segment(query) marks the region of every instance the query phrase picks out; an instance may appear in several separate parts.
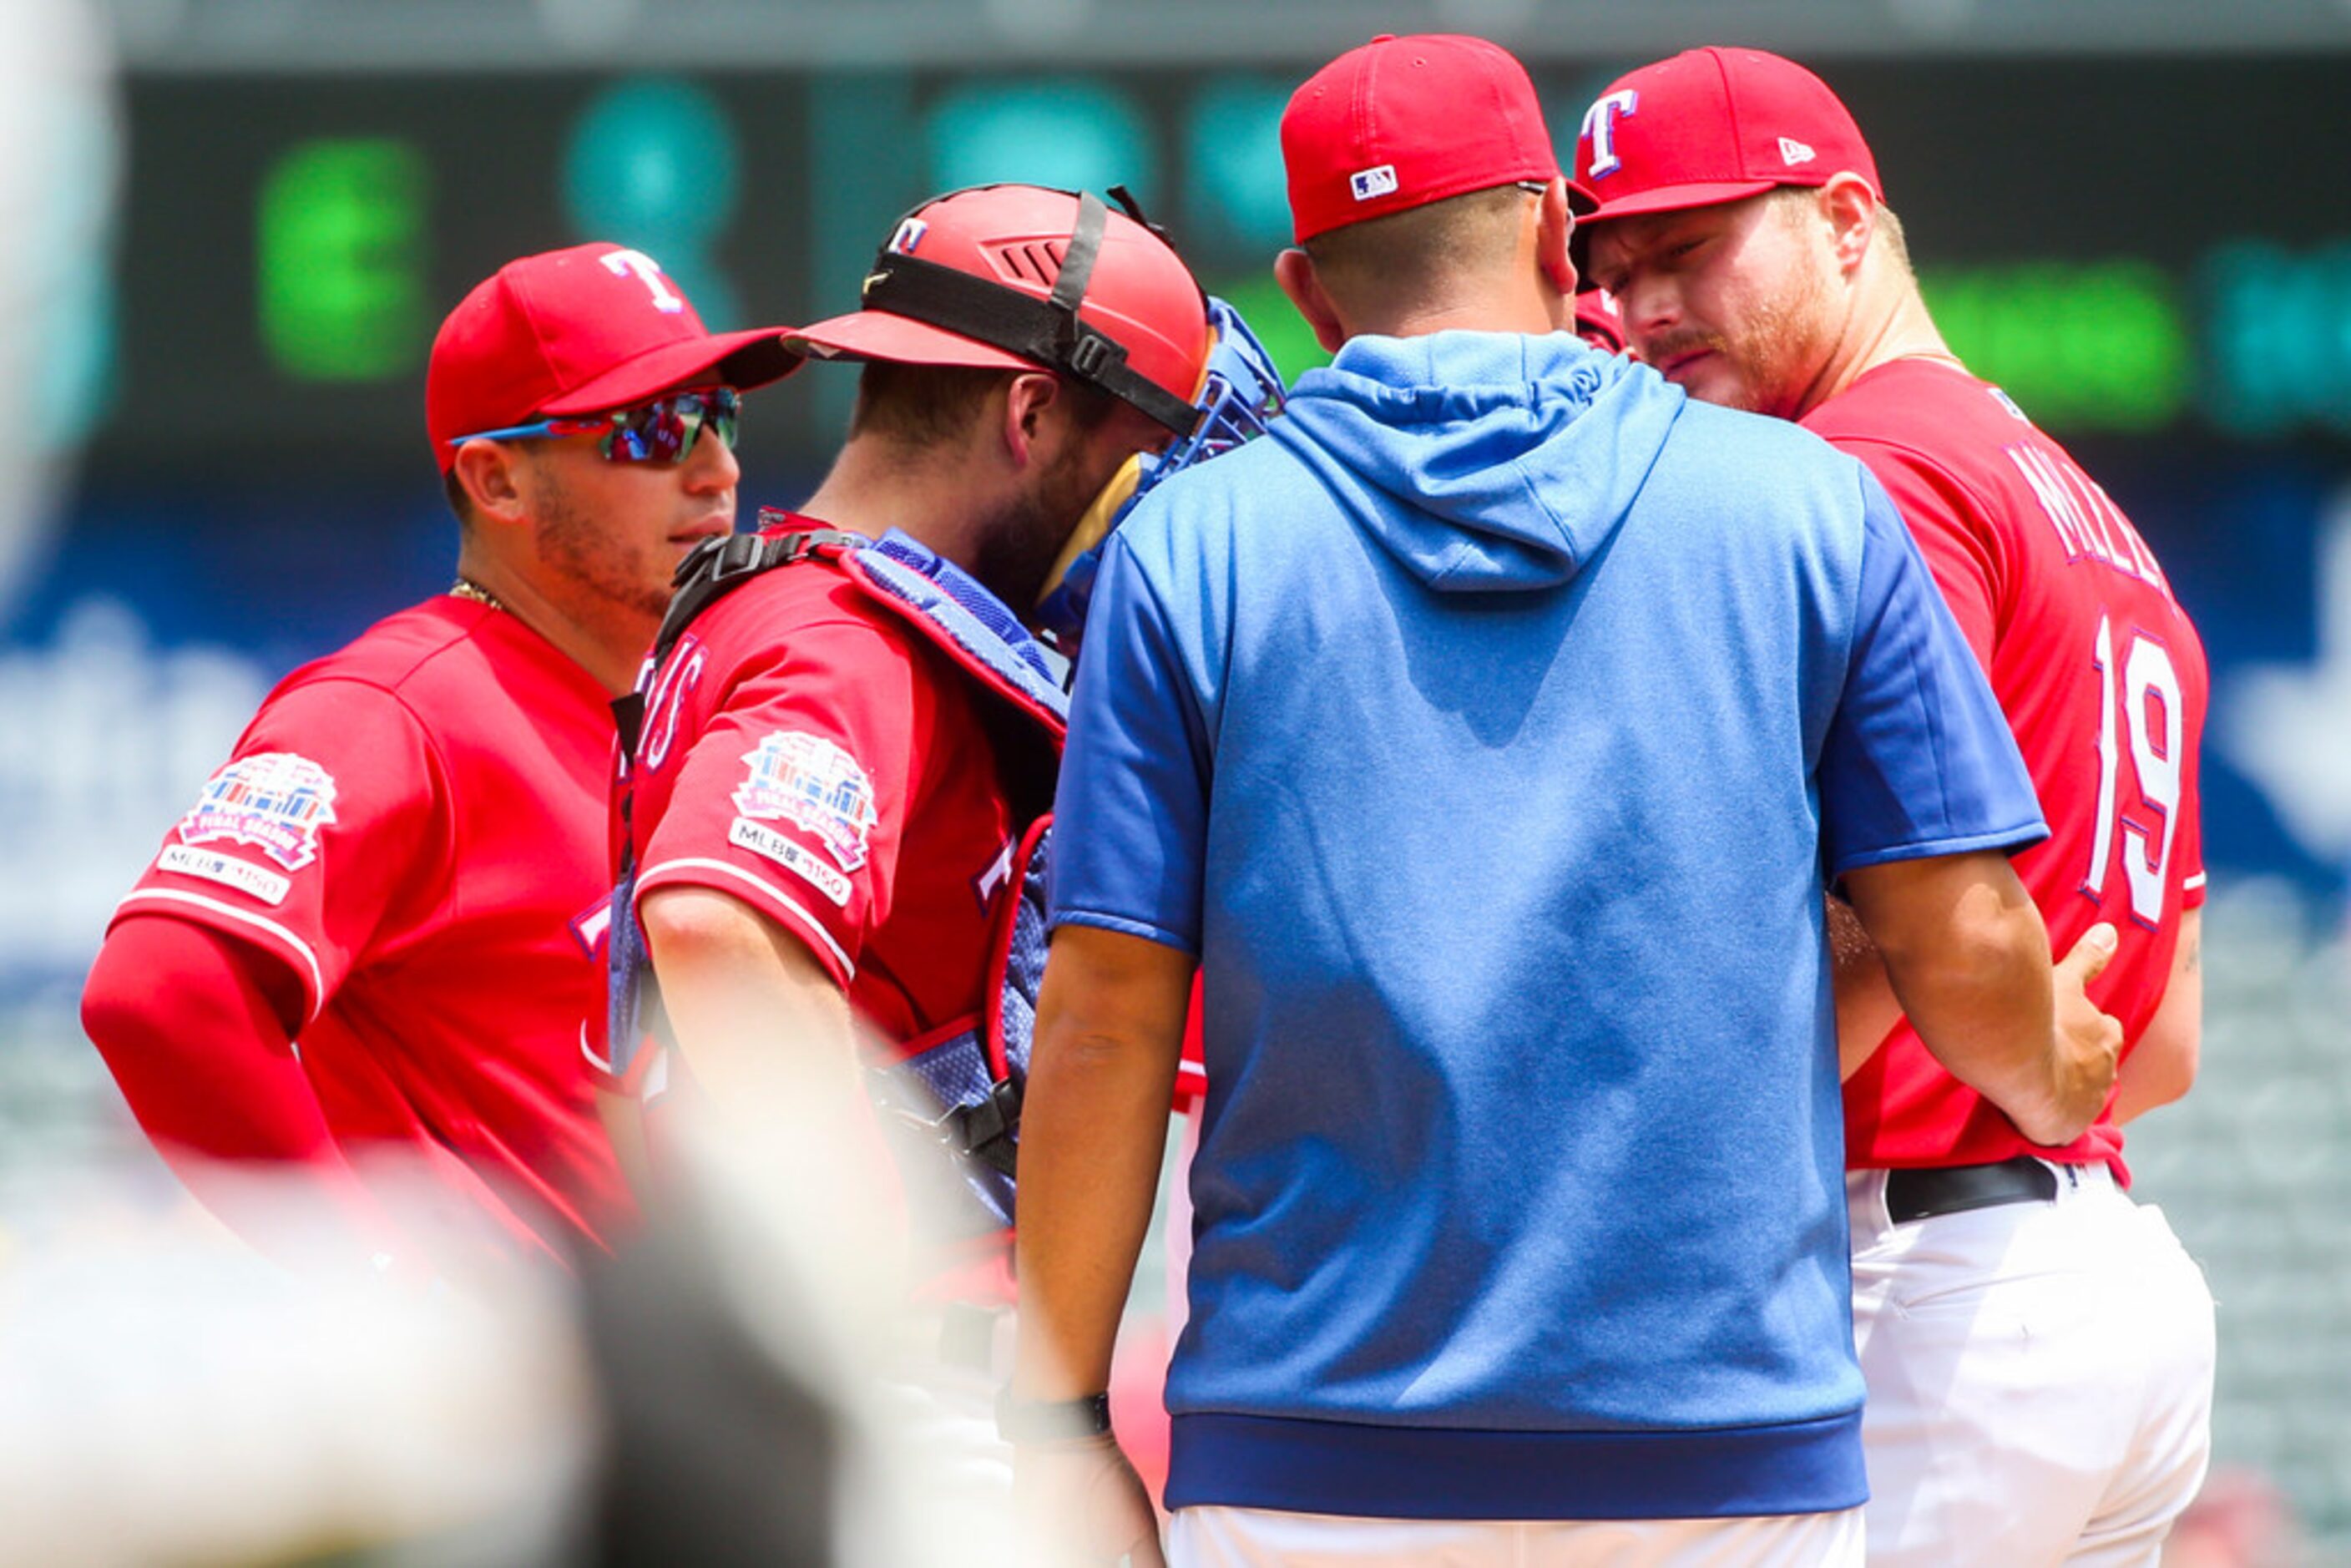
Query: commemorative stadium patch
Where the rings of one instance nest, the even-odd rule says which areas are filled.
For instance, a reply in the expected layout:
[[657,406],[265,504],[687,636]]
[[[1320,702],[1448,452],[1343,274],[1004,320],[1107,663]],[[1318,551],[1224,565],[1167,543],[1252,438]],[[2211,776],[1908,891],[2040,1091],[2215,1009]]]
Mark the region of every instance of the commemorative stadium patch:
[[868,837],[877,820],[872,786],[857,760],[831,740],[805,731],[779,731],[766,736],[744,758],[748,773],[732,799],[741,817],[756,821],[788,821],[815,836],[842,871],[855,871],[866,862]]
[[319,829],[337,820],[333,809],[337,789],[331,776],[310,759],[289,753],[263,753],[239,758],[224,767],[205,784],[196,805],[177,825],[181,843],[192,846],[224,841],[256,846],[287,871],[298,870],[316,859]]

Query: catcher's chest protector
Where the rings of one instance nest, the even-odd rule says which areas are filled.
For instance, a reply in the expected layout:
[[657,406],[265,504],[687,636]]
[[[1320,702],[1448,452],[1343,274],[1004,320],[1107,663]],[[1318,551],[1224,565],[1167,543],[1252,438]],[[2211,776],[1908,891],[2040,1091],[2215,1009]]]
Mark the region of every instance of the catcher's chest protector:
[[[872,1075],[876,1102],[894,1120],[913,1124],[922,1144],[937,1144],[954,1162],[969,1228],[994,1228],[1012,1221],[1014,1152],[1046,948],[1045,893],[1051,785],[1066,730],[1067,701],[1037,645],[1002,603],[957,569],[900,535],[874,541],[836,529],[734,536],[702,546],[681,566],[676,594],[634,694],[616,704],[624,754],[633,761],[648,695],[658,686],[667,657],[694,619],[726,594],[766,571],[802,563],[843,573],[879,609],[901,620],[946,653],[974,686],[974,700],[1002,720],[990,725],[1020,832],[1004,899],[991,918],[988,979],[979,1014],[955,1019],[900,1046],[901,1057]],[[607,1023],[611,1071],[651,1099],[666,1080],[657,1058],[674,1045],[634,910],[635,855],[627,833],[634,766],[624,768],[618,791],[624,844],[622,875],[612,897]],[[763,511],[763,525],[783,517]]]

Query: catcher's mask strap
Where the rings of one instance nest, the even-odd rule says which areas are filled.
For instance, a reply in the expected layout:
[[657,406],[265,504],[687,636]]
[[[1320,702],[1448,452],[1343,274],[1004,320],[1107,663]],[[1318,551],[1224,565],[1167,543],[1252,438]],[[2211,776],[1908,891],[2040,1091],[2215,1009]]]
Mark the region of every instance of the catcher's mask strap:
[[1126,185],[1122,183],[1110,185],[1106,192],[1119,205],[1127,216],[1157,238],[1174,247],[1165,229],[1147,217],[1139,201]]
[[1044,300],[959,269],[884,249],[878,255],[862,290],[862,308],[883,310],[965,336],[1064,373],[1125,402],[1179,435],[1190,433],[1199,416],[1196,405],[1140,375],[1128,365],[1125,347],[1080,319],[1078,310],[1102,246],[1109,211],[1098,198],[1081,194],[1078,218],[1050,298]]
[[1067,245],[1050,297],[1050,304],[1075,318],[1083,298],[1101,249],[1107,225],[1107,208],[1092,192],[1080,193],[1078,212],[1071,237]]

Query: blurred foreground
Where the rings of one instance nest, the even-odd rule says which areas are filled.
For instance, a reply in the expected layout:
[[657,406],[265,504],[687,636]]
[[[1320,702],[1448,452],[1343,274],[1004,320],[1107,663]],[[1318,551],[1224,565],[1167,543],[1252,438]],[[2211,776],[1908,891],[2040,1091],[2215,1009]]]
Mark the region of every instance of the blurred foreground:
[[[366,1278],[299,1281],[256,1256],[189,1202],[131,1128],[61,995],[0,1019],[0,1563],[537,1564],[646,1562],[972,1564],[1014,1560],[987,1481],[962,1475],[878,1389],[908,1341],[877,1218],[844,1203],[820,1140],[785,1138],[754,1152],[704,1148],[687,1162],[661,1238],[571,1282],[525,1270],[442,1281],[422,1292]],[[2181,1568],[2351,1563],[2351,961],[2342,929],[2283,883],[2225,885],[2208,911],[2208,1021],[2201,1078],[2191,1095],[2132,1129],[2136,1192],[2163,1207],[2219,1298],[2221,1354],[2213,1478],[2166,1560]],[[1119,1417],[1152,1469],[1151,1387],[1165,1347],[1162,1252],[1145,1247]]]
[[[668,1128],[657,1223],[616,1257],[586,1259],[576,1280],[538,1263],[499,1261],[473,1237],[426,1249],[438,1270],[396,1277],[330,1265],[348,1255],[312,1196],[256,1177],[236,1214],[278,1261],[266,1260],[185,1199],[152,1159],[127,1147],[67,1175],[32,1163],[42,1139],[9,1142],[0,1297],[0,1562],[42,1565],[357,1563],[521,1568],[559,1564],[1009,1564],[1008,1467],[974,1459],[972,1412],[938,1389],[940,1320],[904,1309],[903,1225],[838,1178],[856,1157],[787,1109],[753,1147],[726,1142],[676,1120]],[[412,1236],[436,1223],[433,1180],[377,1167],[369,1184]],[[81,1074],[87,1100],[47,1099],[46,1112],[95,1112],[106,1087]]]

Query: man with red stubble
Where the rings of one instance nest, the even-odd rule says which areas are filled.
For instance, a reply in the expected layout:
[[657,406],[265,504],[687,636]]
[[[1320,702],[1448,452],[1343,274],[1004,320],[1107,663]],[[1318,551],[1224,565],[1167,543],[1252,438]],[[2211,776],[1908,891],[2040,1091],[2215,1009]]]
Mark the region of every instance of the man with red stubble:
[[1837,981],[1844,1069],[1856,1340],[1867,1385],[1868,1537],[1873,1564],[2155,1563],[2171,1521],[2195,1493],[2207,1461],[2214,1345],[2210,1291],[2156,1211],[2128,1200],[2121,1124],[2186,1092],[2197,1066],[2201,989],[2197,753],[2209,684],[2199,640],[2153,554],[2111,498],[2001,390],[1968,373],[1929,319],[1868,146],[1831,89],[1801,66],[1760,51],[1703,48],[1643,68],[1610,85],[1584,118],[1578,170],[1602,204],[1584,234],[1590,277],[1619,302],[1630,346],[1670,381],[1706,401],[1796,421],[1862,460],[1895,499],[1994,688],[2030,770],[2053,836],[2015,863],[2060,950],[2105,922],[2120,936],[2091,998],[2122,1022],[2128,1044],[2113,1099],[2087,1133],[2064,1147],[2040,1147],[1925,1052],[1865,938],[1843,920]]

